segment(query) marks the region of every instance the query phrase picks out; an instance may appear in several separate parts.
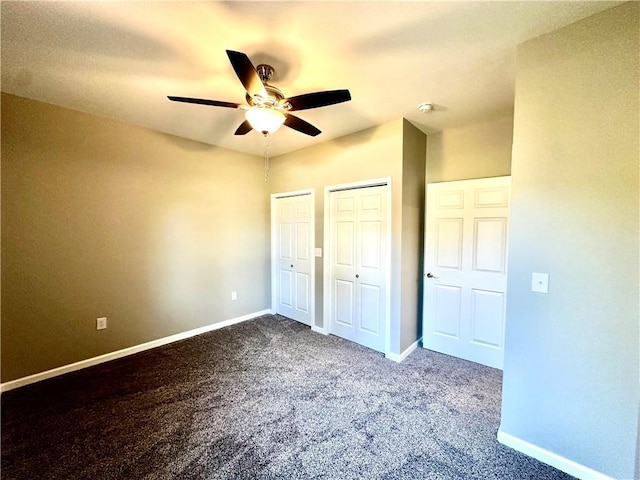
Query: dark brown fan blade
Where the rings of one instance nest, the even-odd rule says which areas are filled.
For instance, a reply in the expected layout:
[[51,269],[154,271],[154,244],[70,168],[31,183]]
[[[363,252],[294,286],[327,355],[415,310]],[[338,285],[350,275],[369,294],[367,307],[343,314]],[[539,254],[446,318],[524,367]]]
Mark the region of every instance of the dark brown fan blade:
[[168,96],[167,98],[172,101],[182,102],[189,103],[198,104],[231,108],[239,108],[240,106],[239,104],[235,103],[213,100],[193,98],[186,97]]
[[351,100],[351,96],[349,90],[343,89],[341,90],[337,90],[318,92],[294,96],[287,99],[285,101],[290,103],[292,107],[290,110],[292,111],[316,108],[339,103]]
[[285,113],[286,118],[283,124],[289,127],[300,132],[314,137],[322,132],[314,126],[307,122],[297,117],[290,114]]
[[237,129],[234,134],[235,135],[244,135],[251,131],[253,129],[251,125],[248,121],[249,120],[245,120]]
[[260,78],[255,68],[246,54],[237,51],[227,50],[227,54],[232,65],[238,77],[249,95],[254,96],[258,95],[267,100],[268,95]]

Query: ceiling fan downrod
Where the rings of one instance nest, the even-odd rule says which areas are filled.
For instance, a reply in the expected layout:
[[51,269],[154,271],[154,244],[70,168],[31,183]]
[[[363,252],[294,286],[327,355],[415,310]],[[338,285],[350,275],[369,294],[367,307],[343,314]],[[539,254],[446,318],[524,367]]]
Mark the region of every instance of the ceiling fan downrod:
[[260,64],[256,67],[256,71],[263,83],[268,83],[272,78],[275,72],[274,68],[272,66],[265,64]]

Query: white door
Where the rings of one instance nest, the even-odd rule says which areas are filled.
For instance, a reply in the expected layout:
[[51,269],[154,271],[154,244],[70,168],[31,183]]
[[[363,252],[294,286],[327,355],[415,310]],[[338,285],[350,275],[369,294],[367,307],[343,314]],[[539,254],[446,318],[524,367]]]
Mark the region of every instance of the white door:
[[510,192],[511,177],[497,177],[484,179],[428,184],[426,210],[423,344],[426,348],[493,367],[502,369],[507,280],[506,273]]
[[381,352],[385,352],[386,343],[387,311],[388,227],[388,185],[376,186],[330,192],[329,201],[329,242],[330,333],[337,335]]
[[305,194],[281,195],[272,195],[272,214],[274,218],[272,225],[273,252],[272,273],[273,295],[272,302],[275,312],[311,326],[312,319],[313,295],[313,258],[312,254],[314,238],[313,217],[314,202],[312,193]]

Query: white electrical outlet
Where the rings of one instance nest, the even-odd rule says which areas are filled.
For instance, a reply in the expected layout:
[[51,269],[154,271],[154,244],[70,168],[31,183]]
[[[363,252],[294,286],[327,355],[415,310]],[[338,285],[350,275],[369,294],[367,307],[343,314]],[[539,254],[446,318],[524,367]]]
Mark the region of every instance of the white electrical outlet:
[[531,291],[538,293],[548,294],[549,284],[549,274],[545,273],[538,273],[534,272],[532,274],[531,287]]
[[234,301],[237,299],[237,292],[233,291],[232,293],[231,291],[231,300]]
[[99,317],[101,318],[97,318],[97,322],[96,326],[97,330],[106,329],[107,327],[107,317]]

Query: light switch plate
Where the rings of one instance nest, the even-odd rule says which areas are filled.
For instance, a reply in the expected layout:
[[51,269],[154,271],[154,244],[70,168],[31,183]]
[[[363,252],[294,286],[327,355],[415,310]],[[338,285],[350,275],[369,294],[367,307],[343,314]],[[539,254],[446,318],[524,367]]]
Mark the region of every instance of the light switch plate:
[[322,257],[322,248],[315,248],[315,257]]
[[531,289],[532,292],[548,294],[549,277],[549,274],[545,273],[538,273],[534,272],[533,274],[532,272]]

